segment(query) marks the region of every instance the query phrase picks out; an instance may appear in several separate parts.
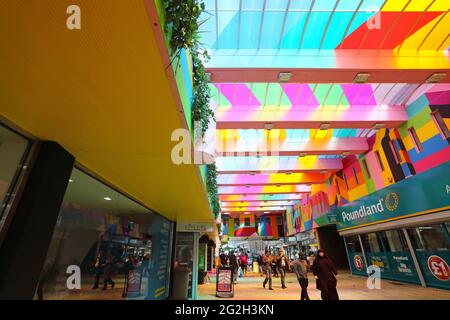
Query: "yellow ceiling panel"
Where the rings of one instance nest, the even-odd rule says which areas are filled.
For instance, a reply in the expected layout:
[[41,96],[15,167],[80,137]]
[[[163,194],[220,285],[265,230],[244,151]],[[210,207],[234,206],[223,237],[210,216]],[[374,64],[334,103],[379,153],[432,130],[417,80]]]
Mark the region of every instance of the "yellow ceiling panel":
[[57,141],[76,157],[77,161],[114,185],[170,219],[181,221],[211,221],[212,219],[204,188],[197,169],[194,165],[174,165],[171,160],[171,150],[174,144],[170,140],[172,131],[183,126],[175,104],[159,51],[146,10],[144,1],[128,1],[125,6],[123,0],[111,0],[106,4],[101,1],[77,1],[81,10],[81,30],[70,30],[66,28],[67,8],[73,1],[54,1],[31,0],[27,1],[0,1],[0,36],[2,43],[0,54],[0,114],[38,138]]

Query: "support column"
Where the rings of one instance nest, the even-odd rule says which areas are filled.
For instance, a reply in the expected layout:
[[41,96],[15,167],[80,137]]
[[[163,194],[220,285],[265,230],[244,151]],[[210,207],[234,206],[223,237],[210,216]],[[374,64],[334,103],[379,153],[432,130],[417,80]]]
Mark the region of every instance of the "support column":
[[52,237],[59,212],[75,160],[73,156],[55,142],[46,141],[41,143],[37,150],[22,192],[11,223],[0,250],[0,299],[33,299],[40,275]]
[[413,247],[407,231],[406,228],[402,228],[402,230],[403,232],[408,245],[409,250],[412,258],[420,281],[422,286],[425,287],[426,287],[426,283],[421,269],[419,264]]

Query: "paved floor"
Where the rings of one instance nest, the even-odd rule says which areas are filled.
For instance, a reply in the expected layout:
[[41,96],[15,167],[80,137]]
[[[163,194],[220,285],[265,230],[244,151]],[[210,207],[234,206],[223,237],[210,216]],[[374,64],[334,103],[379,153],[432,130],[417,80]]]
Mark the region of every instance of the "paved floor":
[[[360,277],[353,277],[349,273],[340,273],[338,276],[338,292],[341,300],[428,300],[441,299],[450,300],[450,291],[431,288],[424,288],[420,286],[401,283],[388,280],[381,280],[381,289],[377,290],[371,290],[367,288],[366,282],[366,278]],[[286,281],[287,289],[281,289],[280,278],[273,278],[273,286],[274,290],[270,291],[262,287],[263,278],[256,274],[249,274],[244,278],[239,278],[235,288],[235,294],[233,299],[246,300],[298,300],[300,295],[300,289],[294,274],[288,274]],[[223,299],[215,297],[215,277],[213,276],[207,284],[199,285],[198,296],[198,300]],[[310,275],[308,289],[309,295],[312,300],[320,300],[320,292],[315,287],[315,279]]]

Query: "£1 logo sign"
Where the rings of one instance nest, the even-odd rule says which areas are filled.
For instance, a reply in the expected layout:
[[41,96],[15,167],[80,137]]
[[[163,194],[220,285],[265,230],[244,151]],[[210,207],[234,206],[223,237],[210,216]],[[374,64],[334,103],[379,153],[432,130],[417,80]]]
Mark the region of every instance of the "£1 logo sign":
[[441,257],[434,255],[433,255],[428,258],[427,264],[429,269],[434,276],[438,279],[442,281],[448,281],[450,277],[450,270],[448,265],[445,260],[444,261]]
[[354,264],[356,268],[358,271],[362,271],[363,269],[363,264],[362,259],[359,255],[355,255],[354,258]]

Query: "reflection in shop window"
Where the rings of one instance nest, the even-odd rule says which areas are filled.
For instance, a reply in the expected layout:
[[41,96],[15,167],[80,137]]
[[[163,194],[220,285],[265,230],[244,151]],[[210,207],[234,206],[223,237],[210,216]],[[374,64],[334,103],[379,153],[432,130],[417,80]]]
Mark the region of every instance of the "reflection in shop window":
[[448,231],[448,222],[447,227],[443,224],[438,224],[407,229],[414,247],[418,250],[431,251],[449,251],[450,249]]
[[0,122],[0,231],[1,231],[6,220],[9,207],[12,202],[15,195],[15,188],[21,171],[24,166],[25,160],[29,151],[30,145],[29,141],[25,138],[5,127]]
[[368,233],[370,234],[365,234],[361,235],[361,237],[363,245],[365,252],[371,253],[375,253],[382,252],[382,246],[380,242],[380,239],[378,238],[376,233]]
[[[74,168],[63,202],[37,290],[37,299],[81,299],[86,300],[131,298],[146,299],[165,299],[168,295],[171,243],[173,226],[171,222],[126,197],[79,170]],[[81,290],[73,291],[66,288],[67,268],[70,264],[81,267]]]

